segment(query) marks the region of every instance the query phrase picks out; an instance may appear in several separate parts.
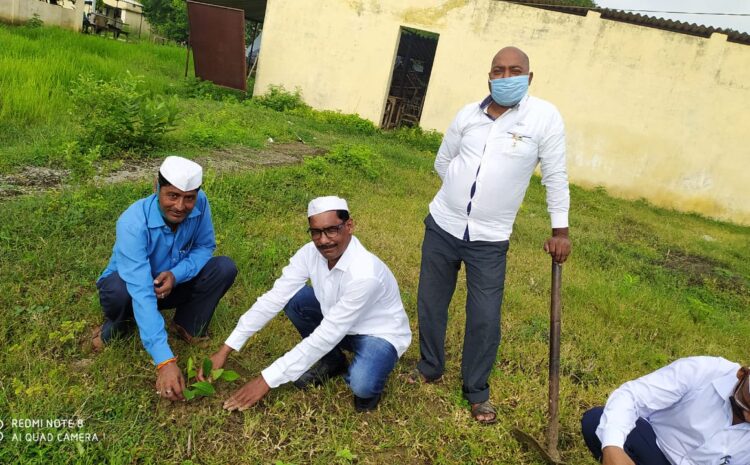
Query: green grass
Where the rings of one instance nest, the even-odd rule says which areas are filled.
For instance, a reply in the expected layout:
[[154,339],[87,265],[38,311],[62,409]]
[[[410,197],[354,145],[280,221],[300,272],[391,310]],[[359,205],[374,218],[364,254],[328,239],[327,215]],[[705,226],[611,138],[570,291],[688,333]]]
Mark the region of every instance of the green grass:
[[[119,80],[129,71],[135,75],[143,75],[149,88],[158,93],[170,94],[178,92],[181,79],[184,74],[185,50],[179,47],[154,45],[150,43],[128,44],[91,35],[77,34],[54,27],[34,28],[0,25],[0,70],[0,128],[0,173],[12,171],[26,164],[45,165],[58,153],[62,151],[62,145],[72,139],[71,134],[76,131],[71,103],[71,86],[75,85],[79,75],[87,74],[108,80]],[[90,99],[106,99],[107,95],[92,95]]]
[[[465,287],[462,277],[452,304],[447,344],[447,373],[441,385],[410,386],[401,378],[418,360],[416,301],[423,216],[440,183],[432,169],[434,142],[410,133],[384,134],[317,112],[274,112],[249,101],[181,97],[184,113],[179,128],[169,135],[165,151],[180,151],[191,156],[225,145],[263,147],[268,136],[280,141],[303,140],[331,151],[331,155],[294,166],[220,174],[210,165],[205,188],[213,207],[219,253],[231,256],[240,268],[238,279],[220,305],[212,323],[213,347],[203,350],[171,342],[183,365],[188,358],[209,355],[232,330],[239,316],[271,285],[293,252],[306,241],[306,201],[317,195],[336,194],[348,198],[359,239],[390,266],[398,281],[416,339],[392,375],[379,410],[368,414],[355,414],[347,388],[340,379],[303,393],[287,385],[273,391],[260,405],[240,414],[221,411],[222,400],[240,383],[220,385],[218,396],[175,406],[154,396],[154,370],[137,338],[118,342],[94,357],[80,343],[102,318],[94,282],[110,257],[116,218],[131,202],[150,193],[150,181],[102,185],[86,184],[0,203],[0,359],[0,418],[5,424],[0,463],[47,464],[51,463],[348,464],[541,464],[537,457],[521,449],[508,433],[516,425],[542,439],[545,422],[549,258],[540,250],[549,230],[543,189],[534,177],[517,220],[510,247],[503,317],[503,340],[491,380],[491,399],[499,408],[500,422],[489,429],[472,423],[460,390],[459,368],[464,319]],[[603,190],[585,190],[572,185],[571,232],[575,251],[563,271],[563,323],[561,398],[561,450],[569,464],[593,464],[579,435],[579,418],[587,407],[602,404],[614,387],[683,355],[712,354],[748,364],[746,345],[750,327],[750,229],[609,197]],[[280,315],[227,363],[248,380],[296,344],[298,337],[291,324]],[[97,433],[100,442],[56,442],[56,434],[65,430],[9,427],[10,418],[81,418],[85,432]],[[22,135],[3,135],[33,153],[45,144],[28,136],[48,123],[41,117],[31,117]],[[33,48],[36,39],[23,29],[0,27],[0,41],[28,41]],[[147,75],[169,92],[171,81],[164,67]],[[149,56],[152,46],[108,42],[112,46]],[[25,442],[23,433],[52,431],[54,441]],[[63,41],[108,41],[50,30]],[[12,168],[46,161],[21,153]]]

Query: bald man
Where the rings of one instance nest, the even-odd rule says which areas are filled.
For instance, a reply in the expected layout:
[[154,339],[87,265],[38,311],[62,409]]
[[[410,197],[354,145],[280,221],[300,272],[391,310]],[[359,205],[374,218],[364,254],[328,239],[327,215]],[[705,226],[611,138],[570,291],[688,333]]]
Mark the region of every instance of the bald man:
[[418,313],[421,359],[410,378],[411,382],[437,382],[442,376],[445,365],[445,338],[449,306],[461,264],[465,265],[467,282],[466,325],[462,361],[463,394],[470,404],[473,418],[481,423],[495,423],[496,410],[489,400],[489,378],[500,342],[500,317],[505,275],[506,259],[512,227],[535,167],[541,164],[542,182],[546,187],[548,211],[551,217],[552,236],[544,243],[544,250],[560,263],[565,261],[571,249],[568,233],[569,192],[566,168],[564,127],[561,116],[552,104],[527,94],[533,77],[527,55],[517,47],[505,47],[492,58],[488,84],[490,96],[466,106],[458,113],[445,135],[433,166],[444,183],[428,207],[430,212],[426,218],[418,296]]

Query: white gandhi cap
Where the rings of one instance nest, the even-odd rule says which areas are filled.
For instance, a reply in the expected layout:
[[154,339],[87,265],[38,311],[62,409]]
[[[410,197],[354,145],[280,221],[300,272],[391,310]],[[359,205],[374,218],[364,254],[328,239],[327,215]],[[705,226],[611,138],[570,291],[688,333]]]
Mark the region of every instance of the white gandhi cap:
[[308,218],[323,212],[334,210],[342,210],[349,211],[346,200],[343,199],[336,196],[325,196],[316,198],[310,201],[308,205]]
[[161,165],[159,171],[166,180],[175,187],[183,191],[191,191],[199,188],[202,183],[202,167],[198,164],[190,160],[177,156],[168,156]]

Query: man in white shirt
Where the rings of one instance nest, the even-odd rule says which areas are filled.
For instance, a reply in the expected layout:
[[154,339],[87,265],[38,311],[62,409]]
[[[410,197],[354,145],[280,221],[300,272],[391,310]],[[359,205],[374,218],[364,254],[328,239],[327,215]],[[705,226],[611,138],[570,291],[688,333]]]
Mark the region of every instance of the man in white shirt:
[[582,432],[586,443],[593,455],[605,465],[747,465],[750,461],[750,369],[717,357],[698,356],[680,359],[650,374],[624,384],[611,394],[604,408],[597,407],[586,412],[582,419]]
[[[309,233],[312,239],[293,256],[272,289],[257,299],[256,303],[243,315],[222,348],[211,357],[214,367],[223,366],[230,352],[241,348],[247,340],[283,309],[303,338],[301,342],[237,391],[223,405],[229,411],[246,409],[258,402],[272,389],[290,381],[300,388],[322,383],[327,378],[341,374],[354,393],[354,403],[357,411],[368,411],[376,408],[388,377],[400,356],[404,353],[411,341],[411,332],[395,278],[386,265],[366,249],[352,233],[353,225],[346,200],[331,196],[313,199],[308,206]],[[341,349],[354,353],[349,366]],[[310,279],[312,287],[305,285]]]
[[533,78],[526,53],[514,47],[505,47],[494,56],[489,74],[490,95],[482,101],[469,104],[460,111],[445,135],[435,161],[435,169],[444,183],[430,204],[425,226],[418,297],[421,360],[410,378],[411,382],[435,382],[441,378],[445,364],[445,338],[449,304],[455,289],[457,274],[463,261],[466,268],[467,293],[466,312],[466,328],[462,358],[463,394],[472,406],[472,416],[481,423],[493,423],[497,414],[489,399],[489,376],[495,361],[500,339],[500,314],[505,274],[505,260],[513,224],[536,164],[541,164],[542,182],[547,188],[547,202],[552,224],[552,236],[543,247],[558,262],[563,263],[570,252],[568,233],[569,194],[565,158],[565,139],[562,118],[552,104],[528,95],[527,90]]

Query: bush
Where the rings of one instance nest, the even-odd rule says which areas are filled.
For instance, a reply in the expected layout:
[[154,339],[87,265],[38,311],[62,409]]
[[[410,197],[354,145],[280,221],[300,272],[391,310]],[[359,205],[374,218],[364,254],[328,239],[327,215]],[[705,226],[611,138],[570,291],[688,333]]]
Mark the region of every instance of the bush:
[[343,132],[355,134],[372,135],[378,132],[378,128],[370,121],[362,118],[356,114],[347,114],[326,110],[322,111],[310,111],[309,115],[313,120],[334,126]]
[[205,81],[198,78],[186,78],[180,90],[180,96],[187,98],[200,98],[209,100],[224,101],[229,100],[240,101],[244,100],[245,96],[243,92],[235,89],[219,86],[209,81]]
[[78,182],[86,181],[93,177],[96,173],[96,168],[95,164],[101,159],[101,146],[90,147],[85,151],[78,142],[74,141],[69,143],[64,147],[63,160],[65,167],[70,169],[72,180]]
[[76,111],[74,117],[78,119],[83,131],[80,143],[82,150],[88,150],[99,145],[103,156],[125,153],[140,154],[159,145],[165,133],[174,129],[178,111],[176,97],[167,98],[161,95],[152,95],[145,85],[142,77],[134,77],[129,72],[120,79],[109,81],[95,79],[89,76],[80,76],[73,88],[72,95]]
[[29,27],[30,28],[41,28],[44,24],[44,23],[39,14],[35,13],[34,12],[33,17],[26,21],[25,26]]
[[277,86],[271,85],[266,94],[254,98],[260,105],[280,112],[284,112],[297,109],[308,109],[310,108],[302,99],[299,88],[292,93],[288,92],[283,86]]
[[420,150],[432,152],[437,152],[441,144],[443,135],[435,130],[425,131],[418,127],[403,127],[403,126],[386,133],[404,143],[406,143]]
[[383,161],[382,157],[374,152],[369,146],[363,145],[336,145],[328,155],[306,159],[305,164],[307,169],[319,175],[324,175],[328,174],[330,165],[337,165],[342,167],[349,171],[373,180],[379,177],[382,171]]

